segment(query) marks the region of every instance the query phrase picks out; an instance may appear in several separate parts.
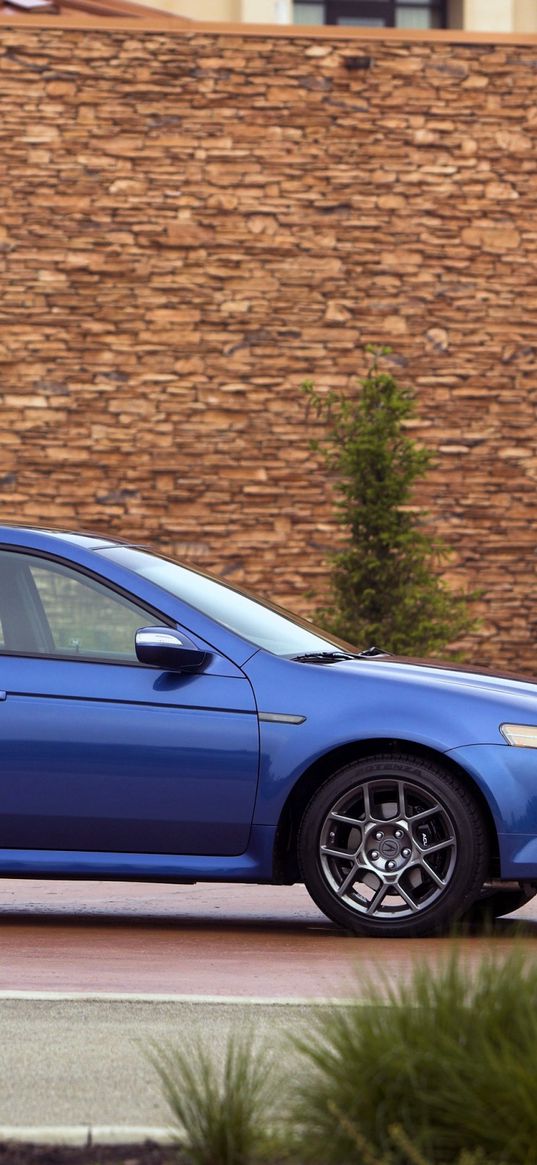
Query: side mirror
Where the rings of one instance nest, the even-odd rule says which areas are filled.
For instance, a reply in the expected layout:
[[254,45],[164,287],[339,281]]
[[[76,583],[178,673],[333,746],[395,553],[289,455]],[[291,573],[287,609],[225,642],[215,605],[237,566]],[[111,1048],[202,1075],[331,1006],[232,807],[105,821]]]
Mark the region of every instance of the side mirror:
[[137,658],[141,663],[170,671],[199,671],[209,658],[209,653],[199,649],[181,632],[171,627],[154,627],[144,627],[137,630],[135,636],[135,647]]

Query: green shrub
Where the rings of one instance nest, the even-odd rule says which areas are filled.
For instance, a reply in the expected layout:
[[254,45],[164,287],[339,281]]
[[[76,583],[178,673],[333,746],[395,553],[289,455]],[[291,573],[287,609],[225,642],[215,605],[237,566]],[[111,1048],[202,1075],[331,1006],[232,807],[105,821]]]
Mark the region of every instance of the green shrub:
[[156,1049],[151,1057],[161,1080],[165,1098],[172,1112],[177,1132],[177,1141],[193,1165],[251,1165],[270,1156],[273,1146],[267,1130],[273,1095],[273,1074],[267,1054],[257,1048],[250,1032],[230,1035],[223,1060],[220,1064],[214,1054],[213,1046],[201,1040],[194,1040],[185,1045]]
[[390,351],[370,349],[371,359],[367,375],[359,381],[358,392],[350,396],[338,392],[318,393],[311,381],[304,381],[302,388],[325,427],[324,437],[310,443],[321,452],[336,485],[338,519],[344,530],[344,543],[331,559],[331,588],[327,604],[315,614],[318,623],[347,641],[362,647],[375,644],[390,652],[409,655],[435,652],[475,627],[475,621],[469,613],[468,600],[477,597],[450,590],[439,576],[439,566],[450,555],[444,543],[423,525],[423,517],[411,506],[414,483],[430,469],[434,455],[409,437],[404,425],[415,414],[415,398],[411,389],[400,386],[391,373],[379,370],[379,357]]
[[294,1041],[289,1057],[279,1056],[280,1069],[277,1080],[266,1053],[257,1049],[250,1033],[230,1037],[223,1059],[216,1061],[210,1044],[198,1042],[158,1051],[153,1057],[176,1123],[178,1143],[192,1165],[253,1165],[261,1162],[330,1165],[535,1165],[537,1138],[537,967],[516,948],[505,958],[486,957],[479,967],[470,971],[456,951],[440,970],[418,966],[405,986],[389,987],[385,982],[370,990],[369,1002],[312,1008],[308,1034]]
[[537,968],[516,950],[502,961],[488,957],[472,974],[455,953],[440,972],[425,966],[416,969],[408,985],[372,990],[370,1006],[359,1003],[315,1013],[309,1038],[296,1041],[305,1069],[299,1078],[295,1118],[302,1130],[302,1157],[327,1165],[409,1164],[421,1156],[427,1162],[474,1161],[512,1165],[535,1165],[537,1153]]

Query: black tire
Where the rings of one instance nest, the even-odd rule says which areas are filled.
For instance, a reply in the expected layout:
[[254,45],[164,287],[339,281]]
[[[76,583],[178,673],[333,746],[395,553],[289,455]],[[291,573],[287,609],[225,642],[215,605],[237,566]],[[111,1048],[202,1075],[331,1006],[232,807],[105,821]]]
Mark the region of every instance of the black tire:
[[488,873],[488,836],[478,802],[463,780],[439,763],[400,753],[386,753],[363,758],[338,771],[314,794],[304,813],[298,836],[298,856],[304,882],[312,898],[328,917],[349,931],[365,936],[410,937],[439,933],[454,926],[478,896]]
[[487,883],[482,887],[478,897],[464,914],[463,921],[473,927],[486,926],[502,916],[511,914],[534,898],[537,893],[537,887],[527,882],[514,883],[510,882],[503,885],[496,883]]

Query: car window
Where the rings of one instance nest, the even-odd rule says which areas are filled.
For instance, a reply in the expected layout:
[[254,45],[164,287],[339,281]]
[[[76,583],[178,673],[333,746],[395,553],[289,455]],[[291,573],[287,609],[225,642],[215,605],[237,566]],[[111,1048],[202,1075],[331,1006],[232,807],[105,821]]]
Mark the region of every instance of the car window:
[[0,647],[6,650],[24,653],[106,659],[130,662],[136,662],[134,642],[135,632],[140,626],[155,625],[158,621],[145,610],[97,581],[62,564],[38,557],[0,551],[0,609],[2,613],[3,636]]

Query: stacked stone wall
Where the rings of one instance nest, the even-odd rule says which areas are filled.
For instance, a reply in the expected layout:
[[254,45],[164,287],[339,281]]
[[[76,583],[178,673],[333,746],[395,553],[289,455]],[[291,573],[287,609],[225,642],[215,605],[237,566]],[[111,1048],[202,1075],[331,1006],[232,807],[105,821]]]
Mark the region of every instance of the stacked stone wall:
[[306,416],[298,385],[307,376],[321,386],[351,389],[364,364],[364,344],[390,343],[396,373],[418,391],[420,414],[415,433],[437,453],[437,466],[415,496],[431,524],[454,549],[448,575],[458,586],[481,588],[482,626],[469,645],[476,661],[533,670],[537,632],[535,601],[536,536],[537,86],[535,46],[379,37],[229,34],[207,31],[73,30],[33,26],[0,27],[0,519],[97,529],[152,544],[303,611],[312,606],[303,593],[326,585],[326,555],[338,539],[330,481],[308,444],[316,423]]

